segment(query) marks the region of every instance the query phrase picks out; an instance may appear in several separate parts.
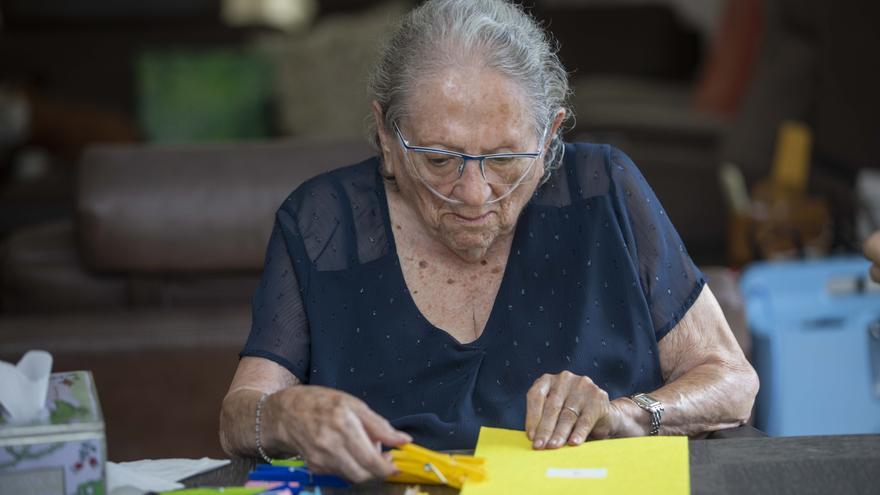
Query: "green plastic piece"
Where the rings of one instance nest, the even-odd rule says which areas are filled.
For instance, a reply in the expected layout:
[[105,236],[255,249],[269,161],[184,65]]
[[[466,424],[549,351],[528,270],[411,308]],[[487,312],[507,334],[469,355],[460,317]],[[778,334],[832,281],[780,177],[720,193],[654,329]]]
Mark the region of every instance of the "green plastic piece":
[[279,459],[272,459],[271,465],[275,466],[290,467],[302,467],[306,465],[305,461],[297,459],[289,459],[285,460]]
[[193,488],[171,491],[161,492],[161,495],[214,495],[218,494],[231,495],[255,495],[266,491],[268,489],[264,487],[252,487],[248,488],[244,487],[217,487],[215,488]]

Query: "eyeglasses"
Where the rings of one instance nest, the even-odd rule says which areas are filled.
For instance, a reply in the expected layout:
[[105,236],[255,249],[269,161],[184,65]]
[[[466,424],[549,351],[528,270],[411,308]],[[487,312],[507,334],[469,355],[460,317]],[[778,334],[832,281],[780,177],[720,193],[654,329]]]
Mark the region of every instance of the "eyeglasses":
[[[486,182],[494,187],[499,194],[485,204],[489,204],[499,201],[511,193],[529,174],[542,151],[515,153],[498,153],[482,155],[472,155],[441,149],[411,145],[403,136],[396,122],[394,126],[398,137],[408,159],[408,163],[415,176],[425,183],[429,190],[440,198],[452,203],[462,203],[457,199],[453,198],[442,192],[463,176],[467,161],[473,160],[479,163],[481,175]],[[545,130],[539,142],[544,142]]]

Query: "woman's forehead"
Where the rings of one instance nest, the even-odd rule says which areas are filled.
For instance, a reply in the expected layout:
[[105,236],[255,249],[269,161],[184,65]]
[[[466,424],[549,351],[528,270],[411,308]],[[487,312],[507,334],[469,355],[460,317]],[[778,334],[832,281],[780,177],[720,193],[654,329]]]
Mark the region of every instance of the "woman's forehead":
[[416,83],[409,97],[406,125],[413,137],[406,136],[422,145],[428,145],[427,141],[437,144],[454,145],[463,140],[466,144],[474,138],[488,139],[499,143],[487,143],[499,146],[520,144],[532,134],[534,130],[526,97],[521,88],[507,77],[487,68],[472,69],[455,68],[442,71],[432,77],[425,77]]

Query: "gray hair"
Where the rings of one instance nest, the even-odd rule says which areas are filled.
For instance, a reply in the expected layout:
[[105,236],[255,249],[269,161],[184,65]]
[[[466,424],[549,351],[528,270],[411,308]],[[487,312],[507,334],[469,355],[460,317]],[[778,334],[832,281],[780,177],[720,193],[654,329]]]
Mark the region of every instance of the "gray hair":
[[[539,136],[551,123],[557,111],[564,107],[567,120],[574,117],[567,103],[569,93],[568,74],[556,55],[557,46],[537,22],[519,6],[503,0],[429,0],[403,17],[386,41],[369,82],[370,95],[379,105],[383,114],[385,128],[391,133],[394,124],[406,115],[405,101],[420,79],[449,67],[475,61],[508,77],[523,90],[532,107],[530,112],[536,132]],[[561,162],[563,151],[562,132],[566,129],[564,124],[552,137],[545,164],[544,181]],[[379,150],[378,134],[372,122],[370,139]]]

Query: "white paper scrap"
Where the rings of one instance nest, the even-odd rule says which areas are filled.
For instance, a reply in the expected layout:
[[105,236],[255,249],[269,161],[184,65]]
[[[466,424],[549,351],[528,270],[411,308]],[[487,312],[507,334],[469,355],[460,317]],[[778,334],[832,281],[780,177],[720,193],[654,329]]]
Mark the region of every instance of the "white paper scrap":
[[[230,460],[218,460],[207,458],[199,459],[170,459],[144,460],[119,463],[107,462],[107,482],[110,495],[128,495],[134,493],[145,493],[149,491],[165,491],[183,488],[183,485],[177,482],[183,479],[215,469],[229,464]],[[131,489],[141,490],[139,492]]]
[[586,478],[599,479],[607,477],[607,468],[548,468],[546,472],[546,477],[551,478]]

